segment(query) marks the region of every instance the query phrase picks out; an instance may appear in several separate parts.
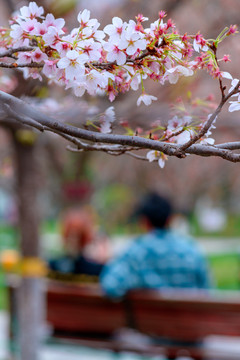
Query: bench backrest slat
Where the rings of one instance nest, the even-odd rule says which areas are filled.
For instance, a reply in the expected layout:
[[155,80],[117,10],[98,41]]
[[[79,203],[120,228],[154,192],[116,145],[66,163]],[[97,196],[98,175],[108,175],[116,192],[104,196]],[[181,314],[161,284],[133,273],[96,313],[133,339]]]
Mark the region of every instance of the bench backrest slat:
[[204,293],[194,294],[177,292],[164,294],[157,291],[144,291],[138,290],[131,292],[127,298],[127,308],[125,302],[121,301],[113,301],[105,297],[99,288],[95,286],[70,286],[49,282],[47,293],[47,314],[48,322],[53,326],[55,330],[81,333],[95,333],[109,335],[119,328],[128,326],[129,316],[129,312],[131,312],[131,318],[136,328],[140,331],[147,334],[156,336],[167,337],[177,340],[192,341],[203,338],[208,335],[240,336],[240,296],[230,297],[222,295],[215,295]]

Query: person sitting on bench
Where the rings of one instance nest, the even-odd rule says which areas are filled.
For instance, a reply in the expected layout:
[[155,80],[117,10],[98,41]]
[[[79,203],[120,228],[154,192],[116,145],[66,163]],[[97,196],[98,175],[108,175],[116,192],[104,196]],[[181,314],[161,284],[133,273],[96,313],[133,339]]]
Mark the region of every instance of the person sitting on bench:
[[[64,274],[75,274],[73,275],[83,274],[97,277],[100,273],[104,265],[100,261],[98,262],[86,256],[85,251],[86,247],[92,243],[97,235],[95,229],[95,225],[91,213],[83,209],[69,209],[64,215],[62,222],[62,234],[65,252],[65,255],[49,261],[50,277],[54,277],[52,273],[62,274],[62,279],[64,279]],[[69,275],[65,277],[69,280]],[[88,281],[89,277],[87,277]]]
[[212,283],[211,278],[206,260],[202,254],[195,241],[172,231],[168,227],[169,220],[172,214],[172,207],[169,201],[155,193],[152,193],[147,195],[139,205],[135,214],[146,230],[146,233],[138,237],[125,252],[105,265],[100,276],[101,287],[106,294],[111,297],[123,297],[129,290],[139,288],[155,288],[159,289],[172,288],[206,289],[210,288]]

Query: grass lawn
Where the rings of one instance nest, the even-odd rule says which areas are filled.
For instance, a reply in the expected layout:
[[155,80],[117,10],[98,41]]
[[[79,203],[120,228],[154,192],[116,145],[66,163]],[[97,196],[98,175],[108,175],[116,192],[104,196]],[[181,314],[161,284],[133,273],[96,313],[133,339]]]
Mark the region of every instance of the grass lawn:
[[236,290],[240,290],[240,258],[238,254],[233,253],[233,254],[212,255],[208,257],[209,262],[217,288],[221,289]]

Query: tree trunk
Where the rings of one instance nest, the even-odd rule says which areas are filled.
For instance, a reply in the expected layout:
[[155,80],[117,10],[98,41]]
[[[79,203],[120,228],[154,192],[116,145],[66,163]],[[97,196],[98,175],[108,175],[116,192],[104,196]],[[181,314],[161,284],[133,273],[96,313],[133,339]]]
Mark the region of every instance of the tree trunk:
[[[36,150],[37,146],[35,141],[31,144],[24,142],[22,138],[19,140],[15,132],[14,137],[14,142],[16,153],[16,164],[17,192],[19,215],[20,246],[23,264],[30,259],[37,260],[40,254],[39,231],[39,222],[37,198],[38,192],[38,164]],[[20,347],[20,360],[34,360],[38,359],[41,334],[43,327],[44,305],[43,279],[39,276],[35,276],[30,273],[27,274],[23,272],[17,297],[18,333],[18,339]]]

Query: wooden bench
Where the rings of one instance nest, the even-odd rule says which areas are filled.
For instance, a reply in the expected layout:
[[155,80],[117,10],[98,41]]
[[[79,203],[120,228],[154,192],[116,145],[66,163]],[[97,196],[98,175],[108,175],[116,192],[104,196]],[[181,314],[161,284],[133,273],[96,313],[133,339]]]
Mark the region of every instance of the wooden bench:
[[[98,348],[106,348],[118,352],[127,350],[145,354],[165,354],[168,358],[173,359],[180,355],[188,355],[195,359],[207,359],[224,360],[240,359],[240,354],[217,352],[204,346],[204,341],[208,335],[240,336],[240,294],[236,293],[193,291],[177,291],[169,290],[162,292],[155,290],[137,290],[130,292],[126,298],[121,300],[109,300],[97,285],[80,285],[64,284],[60,282],[49,281],[47,287],[47,321],[51,325],[53,337],[62,339],[62,341]],[[138,334],[133,331],[133,335],[139,336],[139,342],[132,343],[127,339],[115,335],[120,328],[130,328],[138,330]],[[148,335],[150,341],[145,342],[146,338],[141,338],[142,334]]]

